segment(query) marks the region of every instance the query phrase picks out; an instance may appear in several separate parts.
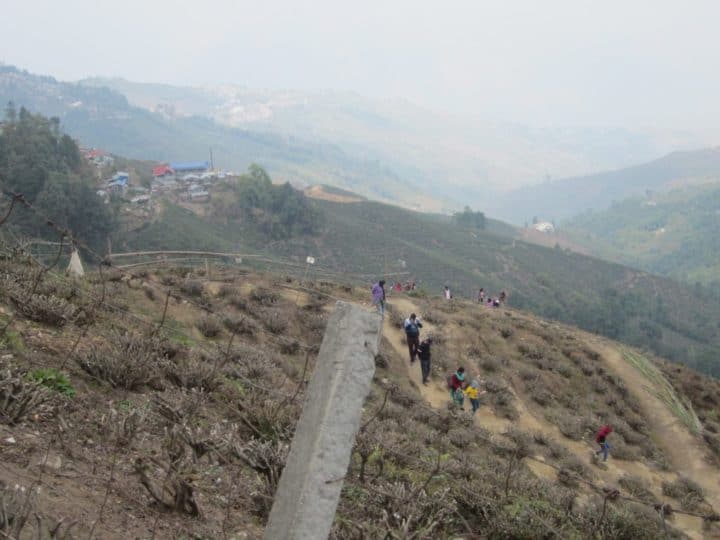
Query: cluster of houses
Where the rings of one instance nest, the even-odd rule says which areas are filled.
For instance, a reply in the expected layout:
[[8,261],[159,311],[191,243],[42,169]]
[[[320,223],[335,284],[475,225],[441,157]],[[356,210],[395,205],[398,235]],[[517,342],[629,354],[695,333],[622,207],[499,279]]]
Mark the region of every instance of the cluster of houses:
[[[152,195],[163,193],[173,194],[183,200],[195,203],[202,203],[210,201],[210,191],[217,181],[223,180],[234,173],[213,170],[208,161],[190,161],[160,164],[152,168],[152,181],[149,188],[131,183],[131,175],[125,171],[118,171],[110,178],[105,179],[103,187],[97,191],[97,195],[104,199],[107,204],[111,195],[121,195],[128,198],[132,204],[143,205],[152,201]],[[81,148],[81,152],[86,161],[96,166],[100,174],[102,169],[113,164],[115,158],[107,152],[97,148]]]
[[191,202],[206,202],[210,200],[210,189],[215,182],[226,178],[228,173],[211,170],[208,161],[194,161],[164,164],[153,167],[152,192],[184,192],[187,199]]
[[94,165],[98,168],[100,168],[111,165],[114,161],[114,157],[102,149],[94,148],[81,148],[80,151],[84,158],[90,163]]

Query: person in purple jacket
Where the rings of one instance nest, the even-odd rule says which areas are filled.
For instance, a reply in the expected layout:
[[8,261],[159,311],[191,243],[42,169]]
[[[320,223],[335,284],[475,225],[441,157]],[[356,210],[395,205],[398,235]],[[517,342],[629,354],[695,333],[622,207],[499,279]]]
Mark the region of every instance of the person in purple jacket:
[[385,305],[385,290],[384,288],[385,284],[385,280],[381,280],[372,286],[372,302],[376,307],[379,313],[384,317]]

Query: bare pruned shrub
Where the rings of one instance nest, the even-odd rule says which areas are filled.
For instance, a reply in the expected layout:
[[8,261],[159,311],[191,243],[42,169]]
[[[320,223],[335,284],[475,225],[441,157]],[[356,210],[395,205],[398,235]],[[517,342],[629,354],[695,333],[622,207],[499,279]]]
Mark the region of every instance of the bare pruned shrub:
[[553,368],[553,370],[562,376],[567,379],[571,378],[574,372],[573,368],[571,368],[568,364],[564,363],[557,363]]
[[276,292],[264,287],[257,287],[251,291],[250,295],[250,299],[255,302],[263,306],[270,306],[276,303],[280,298],[279,294]]
[[196,297],[201,297],[204,292],[204,285],[202,281],[198,280],[191,279],[187,279],[179,287],[181,291],[185,294],[189,296]]
[[452,444],[458,448],[462,449],[467,447],[473,442],[474,438],[472,433],[469,429],[461,428],[453,428],[448,431],[447,436],[449,440]]
[[161,354],[160,340],[130,331],[123,333],[114,329],[109,337],[108,342],[101,346],[94,345],[87,351],[78,356],[78,365],[86,372],[97,379],[108,383],[114,387],[129,390],[138,390],[147,385],[158,381],[158,370]]
[[513,442],[514,446],[514,452],[518,456],[527,456],[532,454],[532,449],[534,441],[533,436],[526,432],[514,427],[513,427],[503,434]]
[[644,505],[639,504],[615,502],[611,504],[603,504],[603,499],[595,498],[582,512],[580,518],[588,524],[588,529],[599,538],[623,538],[639,540],[653,540],[659,538],[666,538],[664,527],[655,510]]
[[208,338],[213,338],[218,336],[222,330],[222,325],[216,316],[212,315],[206,315],[196,321],[195,325],[202,335]]
[[564,411],[549,411],[545,416],[548,421],[556,425],[562,434],[572,440],[580,440],[584,433],[584,429],[580,419]]
[[649,504],[655,504],[659,502],[658,498],[650,491],[646,482],[641,477],[626,474],[618,479],[618,484],[632,496]]
[[611,455],[616,459],[626,461],[636,461],[640,459],[640,454],[637,448],[629,445],[622,439],[616,438],[611,443]]
[[217,294],[218,297],[223,298],[233,297],[237,295],[237,288],[231,284],[227,283],[223,283],[218,289]]
[[245,336],[253,336],[258,332],[259,327],[255,320],[245,316],[240,316],[238,317],[230,314],[223,317],[223,324],[230,332]]
[[480,367],[486,372],[491,373],[497,372],[501,367],[500,362],[497,358],[490,356],[486,356],[481,359],[480,363]]
[[540,383],[531,385],[529,389],[529,394],[533,401],[544,407],[550,405],[554,400],[552,393]]
[[422,319],[427,322],[431,324],[438,325],[444,325],[446,322],[446,318],[437,312],[433,310],[427,310],[423,315]]
[[141,484],[160,507],[166,510],[175,511],[193,516],[200,516],[200,509],[194,497],[194,489],[188,480],[190,475],[183,475],[178,469],[178,465],[172,461],[166,465],[167,469],[156,476],[152,475],[156,467],[151,467],[141,458],[137,458],[135,465],[135,474],[139,477]]
[[279,349],[282,354],[293,355],[297,354],[300,350],[300,344],[297,340],[293,339],[282,339],[279,346]]
[[311,294],[308,299],[307,303],[303,306],[303,310],[319,312],[322,311],[327,303],[326,299],[323,295],[315,294]]
[[591,471],[586,464],[573,454],[567,454],[561,458],[559,463],[561,467],[570,471],[579,477],[588,478],[588,479],[592,477]]
[[230,296],[227,301],[227,303],[240,311],[245,311],[248,307],[246,299],[238,294]]
[[37,504],[37,493],[34,489],[31,493],[25,487],[17,486],[13,489],[0,482],[0,533],[6,538],[12,539],[29,538],[30,535],[21,534],[27,525],[29,530],[33,526],[27,522],[35,512]]
[[172,383],[179,387],[187,389],[196,389],[211,392],[215,390],[219,385],[220,381],[217,375],[221,367],[222,359],[218,358],[209,358],[206,354],[194,352],[189,355],[185,355],[163,362],[163,370],[166,378]]
[[6,293],[17,311],[25,317],[36,322],[58,327],[62,326],[73,319],[77,309],[74,305],[61,298],[52,295],[34,294],[29,297],[24,288],[15,283],[8,283]]
[[237,445],[233,450],[236,457],[259,474],[262,481],[255,489],[260,491],[252,498],[255,503],[254,514],[266,519],[271,509],[273,496],[276,491],[279,482],[280,476],[285,464],[289,450],[289,445],[279,441],[266,441],[252,440],[245,444]]
[[20,422],[29,415],[35,412],[50,399],[50,392],[41,382],[28,379],[21,373],[8,366],[0,366],[0,421],[10,425],[14,425]]
[[514,397],[512,393],[508,390],[502,391],[492,394],[491,400],[496,413],[501,417],[511,420],[516,420],[519,418],[519,414],[513,403]]
[[702,488],[695,482],[683,476],[672,482],[664,481],[662,487],[663,494],[676,499],[680,501],[682,508],[686,510],[698,510],[705,501],[704,492]]
[[289,325],[289,320],[287,314],[279,310],[273,309],[271,310],[264,310],[259,313],[259,318],[265,328],[270,332],[274,334],[280,334],[285,332]]

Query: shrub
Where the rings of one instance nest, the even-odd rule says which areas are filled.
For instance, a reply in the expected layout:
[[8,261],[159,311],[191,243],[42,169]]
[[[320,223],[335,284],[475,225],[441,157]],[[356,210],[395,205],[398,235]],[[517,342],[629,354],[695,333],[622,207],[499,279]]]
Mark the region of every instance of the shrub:
[[195,389],[204,390],[210,392],[216,389],[220,383],[217,373],[221,360],[208,358],[204,355],[198,355],[194,354],[189,356],[181,356],[174,359],[164,362],[164,369],[165,377],[172,383],[179,387],[187,389]]
[[269,289],[263,287],[259,287],[252,290],[250,294],[250,299],[264,306],[270,306],[276,303],[280,299],[279,294]]
[[287,314],[279,310],[265,310],[260,312],[259,317],[264,327],[270,332],[274,334],[280,334],[285,332],[289,325],[289,320]]
[[198,297],[202,297],[204,290],[204,285],[202,281],[189,279],[183,282],[180,286],[180,290],[184,293],[189,296]]
[[659,502],[656,496],[652,493],[643,479],[639,477],[626,474],[618,479],[618,484],[624,489],[633,497],[650,504],[655,504]]
[[522,380],[527,382],[536,380],[538,378],[538,374],[535,370],[523,367],[519,371],[519,375]]
[[289,355],[293,355],[297,354],[300,350],[300,344],[297,340],[291,339],[283,339],[280,344],[280,352]]
[[217,296],[221,298],[233,297],[237,295],[237,288],[232,285],[227,283],[223,283],[218,289]]
[[222,327],[216,316],[209,315],[203,317],[196,322],[196,326],[203,336],[208,338],[212,338],[216,337],[221,333]]
[[79,355],[77,361],[79,366],[86,372],[97,379],[106,382],[114,387],[129,390],[137,390],[157,380],[157,366],[161,357],[159,340],[133,332],[121,333],[115,329],[111,334],[107,344],[100,346],[93,345],[90,350]]
[[557,426],[561,433],[568,438],[572,440],[580,440],[584,434],[584,430],[580,420],[577,418],[563,411],[553,411],[546,414],[546,419]]
[[610,442],[611,446],[610,452],[613,458],[625,461],[636,461],[640,459],[640,454],[637,448],[630,446],[623,440],[616,438]]
[[52,326],[59,327],[64,325],[73,319],[77,309],[74,305],[61,298],[51,295],[34,294],[28,299],[26,291],[20,286],[16,284],[7,284],[6,293],[17,311],[25,317],[36,322]]
[[573,374],[573,369],[568,365],[564,363],[559,363],[554,366],[554,371],[562,376],[567,379],[571,378]]
[[561,467],[570,471],[576,475],[585,478],[589,478],[592,476],[590,470],[584,462],[579,459],[575,454],[567,454],[560,459],[560,465]]
[[237,294],[229,297],[228,302],[230,305],[241,311],[245,311],[247,308],[247,301],[241,296]]
[[43,386],[68,397],[74,397],[76,392],[65,374],[54,368],[45,368],[36,370],[28,374],[28,379],[39,383]]
[[552,393],[547,390],[542,384],[534,384],[530,389],[529,393],[531,398],[540,405],[544,407],[550,405],[553,401],[553,397]]
[[701,487],[693,481],[685,477],[680,477],[672,482],[664,481],[662,484],[662,490],[664,495],[674,498],[680,501],[682,508],[686,510],[696,510],[704,501],[704,493]]
[[480,366],[485,372],[492,373],[497,372],[500,368],[500,362],[496,358],[489,356],[484,356],[480,362]]
[[445,317],[444,317],[433,310],[427,310],[423,315],[422,320],[426,321],[429,323],[436,325],[443,325],[446,321]]
[[500,335],[505,339],[509,339],[513,334],[513,330],[510,328],[502,328],[500,331]]
[[27,416],[33,413],[49,400],[50,396],[48,391],[40,382],[24,377],[9,366],[1,366],[0,371],[0,421],[10,425],[14,425],[20,422]]

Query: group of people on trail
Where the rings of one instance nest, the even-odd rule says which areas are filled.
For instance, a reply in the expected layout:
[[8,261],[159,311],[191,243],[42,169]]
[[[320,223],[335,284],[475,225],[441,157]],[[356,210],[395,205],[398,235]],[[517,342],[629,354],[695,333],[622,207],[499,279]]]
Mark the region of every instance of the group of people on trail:
[[[419,318],[415,313],[411,313],[403,322],[410,362],[412,365],[419,358],[423,385],[428,385],[431,372],[431,348],[434,339],[429,335],[424,339],[420,340],[420,330],[423,326]],[[464,367],[460,366],[455,372],[447,376],[447,386],[452,401],[460,410],[464,410],[464,403],[466,398],[470,403],[470,412],[474,415],[480,406],[480,396],[488,392],[481,389],[482,380],[473,379],[468,383]],[[595,442],[599,448],[593,455],[597,456],[602,455],[603,461],[607,461],[611,447],[607,439],[613,431],[612,425],[602,425],[595,435]],[[372,286],[372,302],[380,314],[384,316],[386,297],[384,280],[380,280]],[[478,295],[478,302],[490,306],[498,307],[507,300],[507,293],[503,290],[497,298],[486,297],[484,288],[480,288]],[[444,289],[444,297],[447,301],[452,299],[452,294],[447,284]],[[398,283],[394,288],[398,290]]]
[[474,416],[480,405],[479,397],[487,392],[484,390],[480,390],[480,384],[484,381],[479,381],[475,378],[468,384],[466,380],[465,369],[461,366],[452,374],[447,376],[447,383],[451,398],[453,402],[459,409],[464,410],[464,400],[467,397],[471,405],[471,412]]
[[488,306],[489,307],[500,307],[500,305],[505,303],[507,299],[507,294],[505,290],[502,290],[497,298],[494,298],[490,296],[486,297],[486,293],[485,289],[481,287],[479,290],[477,300],[479,304]]

